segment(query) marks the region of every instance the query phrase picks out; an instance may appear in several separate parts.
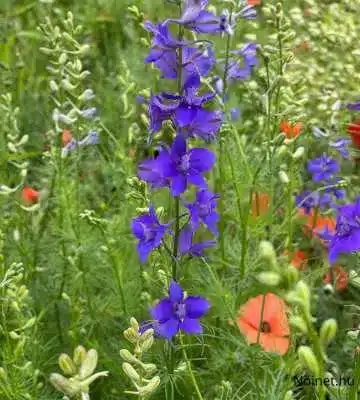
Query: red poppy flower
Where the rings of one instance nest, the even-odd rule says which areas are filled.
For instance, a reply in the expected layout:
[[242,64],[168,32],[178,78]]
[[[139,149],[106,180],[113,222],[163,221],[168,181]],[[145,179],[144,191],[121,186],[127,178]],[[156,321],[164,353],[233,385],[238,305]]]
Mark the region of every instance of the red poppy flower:
[[26,187],[23,188],[22,192],[22,196],[24,203],[28,205],[37,203],[39,201],[39,197],[40,193],[34,189],[26,186]]
[[[335,218],[327,216],[322,216],[319,212],[316,216],[313,208],[310,212],[310,214],[306,214],[303,209],[298,209],[298,215],[306,218],[305,222],[304,231],[308,236],[317,237],[323,233],[327,231],[330,235],[335,234],[336,220]],[[324,244],[324,242],[320,239],[321,243]]]
[[347,130],[348,134],[351,136],[352,144],[358,149],[360,149],[360,120],[355,120],[355,121],[349,124],[348,123]]
[[241,307],[237,321],[238,326],[241,332],[246,338],[249,344],[257,343],[258,334],[260,329],[259,343],[266,352],[273,352],[282,355],[288,351],[289,345],[289,336],[290,332],[288,320],[286,313],[286,307],[284,301],[273,293],[266,293],[265,298],[263,317],[261,322],[261,314],[263,299],[263,294],[249,300],[246,304]]
[[261,0],[248,0],[248,5],[254,6],[259,5],[261,4]]
[[[292,258],[290,262],[293,267],[297,269],[302,271],[306,269],[307,266],[308,256],[306,253],[300,250],[296,250],[292,255]],[[289,252],[287,249],[283,254],[285,255],[283,256],[289,256]]]
[[289,121],[284,121],[280,124],[280,128],[281,132],[283,132],[288,140],[291,139],[296,139],[300,134],[303,126],[301,122],[298,122],[293,125],[291,125]]
[[267,212],[269,208],[269,204],[270,196],[266,193],[260,193],[254,192],[252,198],[252,216],[258,217],[259,216],[263,215]]
[[[337,265],[330,268],[334,269],[333,270],[335,289],[340,292],[346,290],[348,286],[349,279],[348,274],[341,266]],[[323,282],[326,284],[332,283],[332,275],[330,270],[323,278]]]
[[62,133],[62,142],[63,146],[66,146],[70,141],[71,143],[72,137],[72,135],[70,131],[66,129],[64,129]]

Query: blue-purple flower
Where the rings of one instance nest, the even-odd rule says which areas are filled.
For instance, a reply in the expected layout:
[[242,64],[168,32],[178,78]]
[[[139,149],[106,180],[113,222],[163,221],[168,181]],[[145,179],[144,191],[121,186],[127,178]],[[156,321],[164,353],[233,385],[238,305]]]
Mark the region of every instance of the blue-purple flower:
[[349,110],[358,111],[360,111],[360,101],[358,102],[356,102],[348,104],[347,107]]
[[144,263],[147,259],[150,253],[155,249],[160,246],[163,238],[169,227],[169,225],[163,224],[160,223],[156,214],[154,207],[150,206],[148,214],[145,214],[133,219],[132,224],[132,232],[139,241],[137,247],[137,251],[141,262]]
[[334,141],[330,141],[329,144],[330,148],[331,147],[339,153],[343,158],[348,159],[349,157],[349,152],[348,148],[351,142],[351,139],[341,138],[339,138]]
[[198,334],[202,333],[203,329],[200,323],[199,319],[208,312],[210,305],[208,301],[205,298],[197,296],[189,296],[185,299],[183,291],[180,285],[174,281],[172,281],[169,288],[169,296],[163,299],[154,307],[150,309],[151,314],[154,321],[153,327],[154,327],[157,334],[169,340],[181,330],[190,334]]
[[182,256],[187,254],[194,257],[204,257],[204,250],[216,246],[216,240],[210,240],[201,242],[193,243],[195,234],[192,229],[188,226],[183,228],[180,234],[179,241],[179,251]]
[[324,154],[316,159],[308,161],[308,170],[312,175],[312,179],[314,182],[318,182],[330,179],[334,174],[338,172],[340,168],[336,160]]
[[227,76],[229,81],[246,80],[251,76],[252,68],[258,64],[257,53],[257,45],[254,43],[248,43],[240,49],[231,52],[232,56],[229,61],[228,70]]
[[139,177],[150,184],[154,187],[170,186],[171,192],[174,197],[184,193],[187,188],[188,182],[201,188],[207,188],[206,181],[202,175],[211,169],[215,162],[215,154],[205,148],[194,148],[187,151],[186,140],[181,136],[177,136],[173,143],[170,151],[166,149],[161,151],[159,155],[156,159],[143,161],[145,162],[140,163],[138,173]]
[[195,202],[185,204],[189,211],[190,215],[190,222],[191,226],[194,231],[198,228],[201,222],[208,227],[211,232],[215,235],[219,235],[218,234],[217,224],[219,220],[219,216],[215,209],[217,205],[216,200],[219,196],[205,189],[201,190],[198,190],[196,194],[196,198]]
[[335,234],[332,239],[329,246],[329,260],[331,264],[334,264],[339,254],[356,252],[360,250],[360,197],[358,197],[354,203],[344,205],[338,209],[338,215],[336,225]]
[[196,136],[208,141],[214,139],[223,121],[224,115],[222,111],[212,111],[203,109],[203,105],[214,98],[215,93],[210,93],[200,96],[196,95],[196,88],[192,87],[187,87],[184,96],[174,95],[164,92],[151,97],[149,104],[150,126],[150,130],[152,134],[160,130],[164,121],[171,120],[176,128],[179,134],[185,137],[194,137]]

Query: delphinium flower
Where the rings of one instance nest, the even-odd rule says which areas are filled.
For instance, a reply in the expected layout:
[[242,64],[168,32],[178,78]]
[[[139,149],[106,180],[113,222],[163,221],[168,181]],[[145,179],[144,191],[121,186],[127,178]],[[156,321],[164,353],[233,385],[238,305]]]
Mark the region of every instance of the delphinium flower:
[[62,149],[61,155],[63,158],[67,156],[73,152],[78,148],[86,147],[86,146],[99,144],[100,140],[97,131],[93,130],[95,131],[90,131],[83,139],[79,140],[76,139],[71,137],[71,138],[67,136],[64,136],[64,131],[62,136],[63,142],[64,144],[64,139],[65,139],[67,143],[66,144]]
[[132,224],[132,231],[134,235],[138,240],[137,250],[140,258],[141,262],[145,262],[149,255],[155,248],[159,247],[164,236],[168,230],[169,226],[165,224],[161,224],[158,219],[156,212],[153,206],[150,206],[148,214],[145,214],[133,219]]
[[358,197],[354,203],[344,205],[338,208],[338,213],[336,223],[335,233],[329,245],[329,260],[332,265],[335,262],[339,255],[343,253],[350,253],[360,251],[360,197]]
[[329,146],[339,153],[343,158],[348,159],[349,157],[349,152],[348,147],[351,142],[351,140],[350,139],[342,138],[338,138],[333,141],[331,141],[329,142]]
[[203,330],[199,320],[203,316],[207,313],[210,307],[209,303],[205,298],[198,296],[189,296],[185,298],[183,290],[179,284],[174,281],[171,281],[169,289],[169,296],[163,299],[150,310],[154,322],[152,326],[157,334],[169,340],[181,330],[190,334],[200,334]]
[[325,181],[332,177],[336,173],[339,171],[340,167],[336,160],[330,157],[324,154],[318,158],[308,161],[308,170],[312,175],[312,180],[315,182]]
[[195,234],[191,227],[187,227],[182,229],[180,234],[179,241],[179,251],[182,256],[187,254],[194,257],[204,257],[204,250],[212,247],[216,245],[216,240],[209,240],[201,242],[193,243]]

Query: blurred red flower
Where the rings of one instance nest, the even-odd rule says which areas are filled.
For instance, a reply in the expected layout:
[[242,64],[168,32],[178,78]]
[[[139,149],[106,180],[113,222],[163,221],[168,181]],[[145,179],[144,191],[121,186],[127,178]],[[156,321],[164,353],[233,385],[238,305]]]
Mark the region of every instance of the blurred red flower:
[[72,137],[72,135],[70,131],[66,129],[64,129],[62,133],[62,142],[63,146],[66,146],[70,141],[71,143]]
[[[305,270],[307,266],[308,256],[306,253],[301,250],[297,250],[292,254],[292,258],[290,262],[293,267],[299,270]],[[283,256],[289,256],[289,252],[287,249],[283,254],[285,255]]]
[[282,123],[280,125],[280,129],[285,135],[287,139],[296,139],[300,134],[303,126],[301,122],[298,122],[293,125],[288,121],[282,121]]
[[30,187],[27,186],[23,188],[22,192],[22,196],[24,203],[28,205],[37,203],[39,200],[40,193],[34,189]]
[[[335,289],[339,292],[344,291],[347,289],[349,280],[348,274],[341,266],[337,265],[331,267],[333,272],[334,277]],[[323,281],[326,284],[332,283],[332,275],[330,269],[329,272],[324,276]]]

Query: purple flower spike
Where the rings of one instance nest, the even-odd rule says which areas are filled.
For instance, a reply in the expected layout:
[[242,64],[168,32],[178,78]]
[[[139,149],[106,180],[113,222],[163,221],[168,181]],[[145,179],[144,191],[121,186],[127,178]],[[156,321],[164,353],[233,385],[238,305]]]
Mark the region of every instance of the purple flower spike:
[[188,254],[194,257],[204,257],[203,251],[208,248],[214,247],[216,244],[216,240],[206,241],[197,243],[193,243],[194,233],[190,228],[191,227],[186,227],[181,231],[179,241],[179,250],[182,255]]
[[169,288],[169,296],[163,299],[154,307],[150,309],[152,317],[155,321],[154,326],[156,333],[168,340],[170,340],[181,330],[190,334],[200,334],[203,330],[199,320],[203,315],[207,313],[210,307],[209,303],[205,298],[196,296],[189,296],[185,300],[183,290],[179,284],[174,281],[172,281]]
[[139,241],[137,247],[137,249],[141,263],[144,263],[147,259],[150,253],[155,249],[160,246],[163,237],[168,229],[168,225],[160,224],[153,206],[149,207],[149,213],[145,214],[133,219],[132,224],[132,231],[134,235]]
[[320,157],[316,159],[312,160],[308,162],[308,170],[312,175],[312,180],[315,182],[319,182],[325,180],[329,180],[333,174],[338,172],[340,168],[338,164],[335,159],[333,159],[325,154]]
[[358,197],[355,203],[349,204],[339,207],[335,233],[330,243],[329,250],[329,260],[331,264],[334,264],[340,253],[350,253],[360,251],[360,197]]
[[356,102],[348,104],[347,107],[349,110],[358,111],[360,110],[360,101],[358,102]]
[[194,203],[189,203],[185,205],[189,209],[190,215],[190,220],[191,226],[194,231],[199,227],[200,221],[207,226],[213,234],[217,236],[218,234],[217,224],[219,220],[219,216],[216,211],[216,201],[220,196],[212,193],[206,189],[197,191],[196,195],[196,199]]

